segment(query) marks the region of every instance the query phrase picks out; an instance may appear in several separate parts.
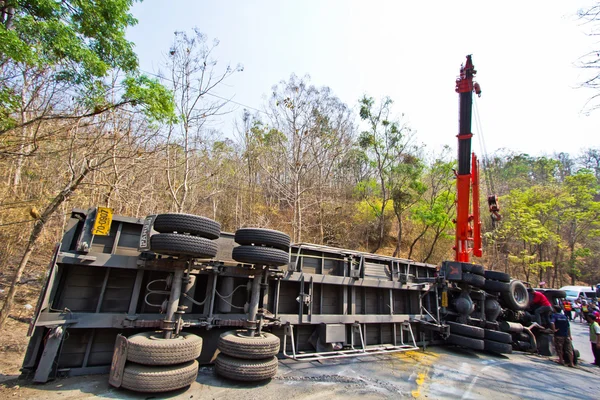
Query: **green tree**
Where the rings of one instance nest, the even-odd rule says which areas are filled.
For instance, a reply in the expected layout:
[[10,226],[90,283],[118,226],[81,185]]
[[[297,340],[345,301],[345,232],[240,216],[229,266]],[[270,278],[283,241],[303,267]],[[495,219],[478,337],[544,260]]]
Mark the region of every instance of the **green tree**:
[[514,190],[503,199],[507,211],[496,234],[496,238],[505,244],[508,260],[521,268],[526,281],[530,281],[531,273],[536,274],[539,268],[546,268],[552,264],[538,257],[538,246],[548,240],[552,234],[541,222],[536,211],[535,192],[537,188],[532,188],[526,191]]
[[[16,291],[16,286],[47,223],[57,210],[76,192],[89,176],[120,156],[113,149],[123,141],[127,141],[130,135],[122,136],[109,111],[129,109],[130,113],[141,110],[150,121],[175,119],[172,94],[155,80],[139,74],[137,58],[133,50],[133,45],[125,39],[125,29],[136,22],[129,12],[133,0],[27,0],[6,0],[0,2],[0,108],[0,156],[18,160],[13,183],[15,191],[19,182],[24,157],[31,158],[40,147],[40,134],[44,133],[44,141],[53,143],[55,153],[64,155],[68,161],[68,171],[61,171],[60,177],[65,177],[65,183],[62,189],[53,194],[33,226],[0,315],[0,328],[10,312]],[[138,152],[129,152],[127,157],[136,157]]]
[[[131,43],[125,39],[126,29],[137,22],[129,12],[134,0],[105,0],[101,1],[83,0],[5,0],[0,3],[0,72],[4,78],[0,82],[0,135],[15,127],[34,124],[39,121],[95,115],[110,109],[127,104],[142,106],[149,116],[160,118],[172,118],[174,109],[170,94],[155,80],[140,76],[138,69],[138,60]],[[73,115],[63,108],[49,109],[42,115],[33,115],[25,121],[16,119],[13,111],[19,102],[20,93],[18,89],[23,83],[23,70],[31,76],[50,70],[49,81],[68,82],[72,90],[70,94],[86,105],[80,116]],[[109,90],[115,85],[105,78],[116,71],[126,75],[122,82],[122,97],[113,99],[114,93]]]
[[420,261],[427,262],[431,259],[438,245],[440,239],[453,237],[453,233],[449,230],[454,226],[452,222],[455,214],[456,196],[454,168],[456,164],[452,161],[446,161],[447,156],[443,154],[432,162],[425,173],[423,180],[428,189],[410,211],[410,218],[418,229],[410,245],[408,255],[409,259],[413,257],[417,243],[422,242]]
[[600,216],[600,203],[594,199],[600,188],[594,174],[587,170],[581,170],[569,177],[565,181],[565,190],[566,194],[562,199],[562,205],[564,209],[564,215],[563,234],[567,243],[569,251],[569,274],[571,278],[571,283],[575,284],[576,279],[581,276],[581,272],[578,262],[578,256],[584,254],[576,250],[583,248],[587,239],[596,238],[600,235],[600,221],[597,220]]
[[427,189],[426,185],[422,182],[422,174],[425,167],[421,159],[410,154],[405,154],[398,165],[394,166],[392,171],[391,196],[392,203],[398,226],[396,247],[392,255],[395,257],[400,255],[401,246],[403,238],[403,222],[406,211],[418,202]]
[[[395,171],[404,157],[411,155],[414,147],[410,145],[412,133],[409,127],[400,125],[399,121],[393,119],[391,112],[392,100],[386,96],[377,106],[374,99],[366,96],[359,100],[360,110],[360,118],[366,125],[366,129],[359,135],[358,146],[367,154],[374,178],[378,184],[378,190],[380,197],[380,201],[370,203],[378,218],[378,240],[370,250],[373,254],[383,245],[386,229],[386,208],[389,204],[394,186]],[[365,196],[366,200],[370,196]]]

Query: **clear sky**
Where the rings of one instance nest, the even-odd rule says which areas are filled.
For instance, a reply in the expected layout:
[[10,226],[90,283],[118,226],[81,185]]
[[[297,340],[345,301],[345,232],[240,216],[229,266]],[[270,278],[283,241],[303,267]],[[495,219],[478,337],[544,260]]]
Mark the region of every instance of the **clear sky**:
[[[309,74],[314,85],[330,87],[335,95],[354,109],[363,93],[378,98],[388,95],[395,101],[394,111],[417,132],[417,139],[433,151],[446,144],[455,147],[458,124],[458,96],[454,91],[455,79],[467,53],[472,55],[483,94],[477,103],[488,153],[504,148],[536,155],[565,151],[575,155],[583,148],[600,147],[600,110],[586,116],[585,103],[596,92],[578,87],[589,72],[576,67],[579,57],[600,46],[595,38],[586,35],[592,28],[576,18],[577,10],[593,4],[590,0],[466,1],[366,1],[330,0],[218,1],[146,0],[131,10],[140,23],[128,31],[128,38],[135,43],[143,71],[157,72],[172,41],[174,32],[198,28],[210,38],[219,38],[220,44],[215,55],[221,65],[243,63],[244,71],[231,78],[214,93],[261,110],[273,85],[295,73],[300,76]],[[234,121],[242,112],[239,106],[234,114],[223,119],[218,128],[226,135],[232,136]],[[479,142],[474,138],[473,149],[479,152]]]

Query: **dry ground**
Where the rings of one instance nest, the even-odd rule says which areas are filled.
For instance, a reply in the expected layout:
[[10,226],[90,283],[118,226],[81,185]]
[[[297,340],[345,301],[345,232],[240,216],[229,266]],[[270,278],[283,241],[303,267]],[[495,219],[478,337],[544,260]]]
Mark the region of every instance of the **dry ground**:
[[[27,335],[29,324],[33,316],[35,308],[42,285],[38,277],[31,276],[27,276],[22,279],[23,284],[18,285],[18,289],[15,299],[14,307],[5,324],[0,334],[0,382],[13,378],[20,373],[20,369],[29,339]],[[3,304],[4,297],[8,291],[11,277],[4,274],[0,276],[0,304]],[[26,307],[28,304],[32,308]]]

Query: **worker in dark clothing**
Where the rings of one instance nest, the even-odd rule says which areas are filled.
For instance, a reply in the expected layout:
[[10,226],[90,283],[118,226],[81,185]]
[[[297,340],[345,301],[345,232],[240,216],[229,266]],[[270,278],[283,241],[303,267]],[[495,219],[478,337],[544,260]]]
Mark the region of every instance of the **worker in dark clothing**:
[[545,327],[549,327],[549,317],[552,312],[552,308],[551,304],[547,298],[541,293],[536,291],[532,288],[528,288],[530,304],[530,310],[533,315],[534,321],[541,325]]
[[551,328],[554,332],[554,341],[556,350],[559,360],[558,360],[561,365],[566,365],[570,367],[574,367],[572,340],[569,319],[561,312],[561,308],[558,306],[554,306],[554,312],[550,318],[550,324]]

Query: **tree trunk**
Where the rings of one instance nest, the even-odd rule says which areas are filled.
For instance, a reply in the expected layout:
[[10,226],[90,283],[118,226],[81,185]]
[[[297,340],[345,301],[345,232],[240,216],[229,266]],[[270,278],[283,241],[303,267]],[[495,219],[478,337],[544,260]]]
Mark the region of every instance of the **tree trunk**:
[[398,222],[398,234],[397,238],[396,247],[393,253],[393,257],[398,257],[400,253],[401,248],[402,234],[402,216],[400,215],[401,216],[397,216]]
[[569,267],[570,269],[569,274],[571,278],[571,285],[575,285],[576,283],[575,268],[575,251],[574,246],[575,248],[575,244],[573,241],[570,245],[570,250]]
[[408,259],[411,259],[414,248],[414,247],[419,240],[425,235],[429,228],[429,226],[427,226],[412,242],[409,248],[409,252],[407,256]]
[[27,245],[12,282],[4,304],[0,312],[0,329],[2,329],[7,318],[11,311],[16,293],[17,289],[17,285],[28,263],[30,257],[36,246],[37,241],[42,233],[46,223],[64,201],[75,191],[91,170],[89,166],[86,166],[79,176],[71,181],[50,203],[45,209],[40,217],[35,223],[30,235]]

